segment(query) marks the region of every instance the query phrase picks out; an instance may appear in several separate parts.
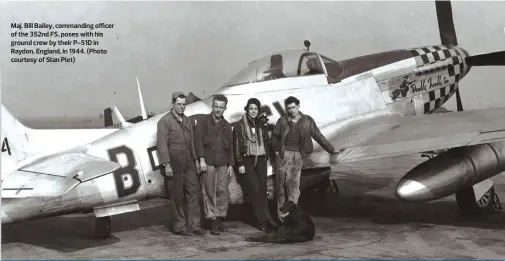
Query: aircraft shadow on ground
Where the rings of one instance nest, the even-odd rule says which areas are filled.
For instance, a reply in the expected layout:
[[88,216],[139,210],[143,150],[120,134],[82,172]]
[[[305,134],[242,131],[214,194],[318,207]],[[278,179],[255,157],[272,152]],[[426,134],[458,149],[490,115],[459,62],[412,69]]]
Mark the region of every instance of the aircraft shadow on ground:
[[48,249],[56,250],[62,252],[71,252],[78,251],[83,249],[109,245],[120,242],[120,239],[112,235],[107,239],[101,240],[93,238],[93,228],[91,218],[84,216],[82,217],[73,217],[69,218],[63,217],[57,217],[21,223],[2,225],[2,244],[21,243],[32,245]]
[[[316,227],[317,225],[317,217],[341,218],[343,223],[355,223],[371,222],[384,225],[404,224],[413,225],[443,225],[492,229],[505,229],[505,216],[503,212],[486,216],[474,217],[466,217],[461,214],[454,200],[447,199],[427,204],[420,204],[403,202],[395,198],[388,198],[354,193],[350,195],[343,194],[327,194],[323,200],[302,193],[299,203],[303,210],[313,217]],[[111,217],[113,235],[107,239],[94,239],[93,216],[75,216],[57,217],[23,223],[2,225],[2,244],[23,243],[61,252],[74,252],[93,247],[110,245],[120,242],[119,238],[115,237],[114,233],[126,231],[132,231],[143,228],[162,233],[166,232],[166,236],[172,236],[170,222],[171,215],[169,204],[162,206],[144,209],[136,212]],[[226,221],[239,221],[252,226],[256,226],[255,216],[251,204],[243,205],[230,205]],[[273,217],[276,218],[275,203],[270,201],[270,209]],[[204,223],[204,227],[209,228],[209,224]]]
[[324,199],[324,203],[314,204],[314,199],[306,196],[302,195],[298,203],[305,212],[314,217],[329,217],[342,218],[347,219],[343,222],[361,222],[368,220],[377,224],[387,225],[402,224],[423,224],[442,225],[491,229],[505,229],[505,212],[498,212],[480,216],[464,216],[460,211],[457,205],[454,197],[432,202],[430,203],[414,203],[404,202],[398,199],[369,195],[327,195]]
[[[128,231],[134,231],[141,228],[149,228],[154,231],[163,233],[165,231],[167,236],[172,236],[171,215],[171,209],[167,199],[167,205],[149,208],[134,212],[111,217],[112,233],[110,237],[106,239],[98,239],[94,237],[94,219],[93,215],[79,215],[50,218],[19,223],[10,224],[2,226],[2,244],[22,243],[36,246],[61,252],[74,252],[94,247],[111,245],[122,241],[113,234]],[[246,205],[242,206],[231,205],[229,209],[229,214],[225,221],[239,221],[253,226],[255,225],[254,216],[251,207]],[[210,230],[210,224],[203,222],[203,226]],[[141,233],[138,236],[142,237]]]
[[37,246],[62,252],[74,252],[93,247],[110,245],[120,242],[120,239],[114,236],[114,233],[126,231],[132,231],[140,228],[162,226],[162,230],[169,230],[168,223],[169,225],[170,208],[166,205],[159,207],[142,209],[136,212],[128,213],[111,217],[112,235],[106,239],[99,239],[94,237],[94,219],[93,215],[83,215],[56,217],[22,223],[11,224],[2,226],[2,244],[16,243],[23,243]]

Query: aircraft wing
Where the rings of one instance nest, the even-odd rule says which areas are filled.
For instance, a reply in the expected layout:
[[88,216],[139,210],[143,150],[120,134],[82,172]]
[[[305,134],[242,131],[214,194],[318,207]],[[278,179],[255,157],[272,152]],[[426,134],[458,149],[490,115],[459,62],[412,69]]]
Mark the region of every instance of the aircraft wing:
[[120,164],[83,153],[65,153],[42,158],[30,164],[3,178],[2,183],[2,198],[52,197],[62,196],[80,183],[96,178],[109,173],[121,167]]
[[336,126],[327,126],[321,129],[323,133],[337,149],[342,148],[348,148],[340,154],[330,157],[330,163],[345,162],[350,162],[405,155],[427,151],[501,141],[505,140],[505,107],[480,110],[442,113],[408,117],[397,115],[384,115],[352,124],[342,130],[336,131]]

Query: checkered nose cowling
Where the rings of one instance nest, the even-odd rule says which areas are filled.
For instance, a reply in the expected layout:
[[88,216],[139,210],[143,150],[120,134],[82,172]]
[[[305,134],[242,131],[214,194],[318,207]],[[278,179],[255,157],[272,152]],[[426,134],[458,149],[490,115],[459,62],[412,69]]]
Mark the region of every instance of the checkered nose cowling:
[[448,68],[449,76],[454,77],[456,84],[463,77],[467,74],[470,68],[465,62],[465,58],[469,56],[467,51],[460,47],[454,46],[450,46],[439,45],[435,46],[430,46],[426,47],[416,48],[409,50],[415,59],[418,67],[440,63],[441,64],[449,64]]
[[454,93],[458,87],[458,83],[468,72],[470,68],[466,63],[464,58],[468,56],[468,52],[462,48],[455,46],[450,46],[438,45],[436,46],[432,46],[416,48],[409,50],[415,59],[416,60],[417,68],[422,68],[428,66],[440,64],[440,67],[446,67],[451,83],[450,85],[423,94],[424,106],[424,113],[427,114],[432,112],[437,108],[441,107]]
[[460,47],[452,47],[457,49],[459,54],[460,59],[457,60],[461,60],[462,65],[463,69],[461,77],[462,78],[470,71],[471,67],[471,66],[466,63],[466,57],[468,57],[470,56],[468,52],[464,49]]

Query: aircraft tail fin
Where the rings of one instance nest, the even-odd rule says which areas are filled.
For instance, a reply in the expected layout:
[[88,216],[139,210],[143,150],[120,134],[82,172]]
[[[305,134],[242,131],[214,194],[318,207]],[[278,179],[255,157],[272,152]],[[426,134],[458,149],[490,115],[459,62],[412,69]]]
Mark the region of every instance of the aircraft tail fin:
[[100,138],[113,132],[112,130],[96,129],[33,129],[26,126],[17,119],[5,105],[1,102],[1,137],[2,141],[1,162],[1,168],[2,180],[5,175],[9,175],[19,169],[20,165],[32,161],[35,155],[46,155],[88,144]]
[[18,161],[25,159],[29,153],[30,149],[30,133],[34,131],[33,129],[27,127],[18,120],[2,102],[1,104],[1,137],[2,141],[1,154],[1,165],[2,173],[7,173],[15,169]]

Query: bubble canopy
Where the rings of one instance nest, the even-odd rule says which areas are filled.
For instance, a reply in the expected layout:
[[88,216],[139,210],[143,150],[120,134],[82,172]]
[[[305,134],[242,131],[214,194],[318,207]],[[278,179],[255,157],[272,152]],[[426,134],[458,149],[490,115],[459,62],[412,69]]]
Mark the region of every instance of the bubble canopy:
[[294,49],[278,52],[265,56],[250,63],[243,69],[230,78],[228,82],[223,85],[224,88],[234,86],[259,82],[270,81],[283,78],[296,77],[300,77],[319,74],[328,75],[327,68],[329,64],[338,65],[337,62],[311,51]]

